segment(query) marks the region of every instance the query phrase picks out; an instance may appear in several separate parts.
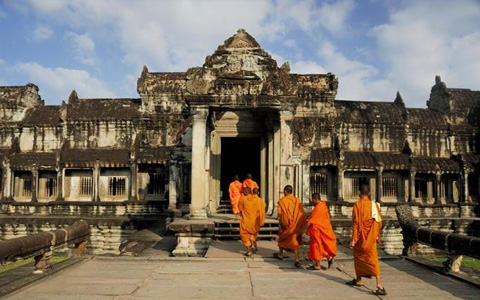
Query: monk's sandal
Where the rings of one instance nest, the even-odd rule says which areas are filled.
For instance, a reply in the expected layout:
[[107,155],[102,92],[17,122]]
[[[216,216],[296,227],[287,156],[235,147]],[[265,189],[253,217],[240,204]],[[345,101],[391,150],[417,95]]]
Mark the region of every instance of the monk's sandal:
[[382,289],[376,289],[378,290],[374,293],[377,295],[387,295],[387,293],[384,287],[380,288]]

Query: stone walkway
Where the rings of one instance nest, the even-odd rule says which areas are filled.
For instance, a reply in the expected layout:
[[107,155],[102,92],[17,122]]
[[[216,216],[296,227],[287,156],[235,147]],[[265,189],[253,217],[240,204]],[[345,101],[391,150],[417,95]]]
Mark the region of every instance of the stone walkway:
[[384,259],[381,263],[384,284],[389,294],[380,298],[373,294],[375,284],[373,280],[365,280],[366,286],[362,288],[350,287],[344,284],[354,276],[353,261],[347,253],[341,253],[331,270],[313,271],[294,268],[292,258],[281,261],[268,258],[275,248],[275,242],[259,242],[259,254],[247,259],[241,256],[242,247],[238,241],[213,243],[206,257],[193,259],[132,257],[122,258],[95,258],[63,271],[5,298],[9,300],[84,300],[132,300],[175,299],[356,299],[403,299],[418,300],[433,299],[438,300],[463,299],[468,300],[479,299],[480,290],[400,259]]

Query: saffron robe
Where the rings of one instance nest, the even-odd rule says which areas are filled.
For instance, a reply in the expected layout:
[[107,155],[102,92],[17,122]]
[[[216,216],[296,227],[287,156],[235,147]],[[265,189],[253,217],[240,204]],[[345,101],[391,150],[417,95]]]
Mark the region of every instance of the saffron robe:
[[259,233],[260,229],[260,227],[264,225],[265,221],[265,203],[262,198],[255,194],[252,194],[252,198],[259,202],[260,212],[259,218],[257,218],[256,226],[257,230],[257,234]]
[[229,185],[229,192],[230,202],[232,206],[232,209],[234,214],[238,214],[239,213],[239,209],[238,207],[241,194],[242,184],[240,181],[236,180]]
[[250,194],[246,196],[242,196],[240,200],[239,207],[241,213],[240,224],[240,237],[244,245],[248,247],[252,246],[252,242],[256,241],[258,234],[260,226],[263,225],[264,219],[262,221],[262,210],[264,215],[264,206],[262,205],[263,201],[257,196],[256,197]]
[[[378,257],[377,247],[380,237],[380,231],[382,227],[381,216],[378,215],[380,221],[376,221],[372,215],[372,201],[365,196],[354,204],[352,216],[352,239],[355,243],[353,248],[354,264],[357,277],[358,276],[371,278],[380,276],[380,269]],[[378,214],[380,214],[380,210],[377,203],[374,203],[377,207]]]
[[242,186],[242,190],[246,187],[250,187],[253,192],[254,187],[255,188],[259,189],[259,187],[257,183],[253,180],[249,179],[245,179],[243,182]]
[[334,234],[330,219],[328,208],[325,201],[321,201],[315,205],[315,206],[308,222],[309,226],[306,233],[310,236],[310,244],[308,256],[311,261],[319,261],[326,257],[332,257],[336,256],[337,250],[336,236]]
[[279,233],[278,246],[281,248],[294,252],[298,251],[298,247],[302,242],[302,234],[307,224],[306,215],[300,200],[293,195],[289,194],[278,201],[278,213],[280,229]]

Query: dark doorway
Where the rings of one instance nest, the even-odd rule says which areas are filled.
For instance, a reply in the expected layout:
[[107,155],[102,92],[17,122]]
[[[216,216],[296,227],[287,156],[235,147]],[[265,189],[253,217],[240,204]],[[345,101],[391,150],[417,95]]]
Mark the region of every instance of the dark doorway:
[[221,138],[221,183],[222,199],[229,199],[228,192],[229,185],[232,181],[233,176],[236,174],[240,177],[242,183],[248,173],[252,174],[254,180],[260,185],[260,138]]

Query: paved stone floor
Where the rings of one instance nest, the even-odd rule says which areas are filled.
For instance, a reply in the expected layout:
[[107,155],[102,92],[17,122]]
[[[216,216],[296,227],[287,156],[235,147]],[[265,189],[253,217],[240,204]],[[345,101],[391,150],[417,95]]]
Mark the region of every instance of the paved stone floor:
[[170,258],[95,258],[76,265],[19,291],[5,298],[9,300],[61,300],[132,300],[175,299],[367,299],[403,299],[420,300],[480,299],[480,290],[400,259],[384,259],[381,263],[384,284],[389,294],[380,298],[373,294],[375,284],[373,280],[365,280],[366,286],[361,288],[345,286],[345,282],[354,276],[353,261],[349,255],[341,252],[331,270],[312,271],[294,268],[292,258],[280,261],[269,258],[275,247],[274,242],[260,242],[260,252],[252,258],[245,259],[241,254],[242,248],[238,241],[213,243],[207,258],[186,259]]

